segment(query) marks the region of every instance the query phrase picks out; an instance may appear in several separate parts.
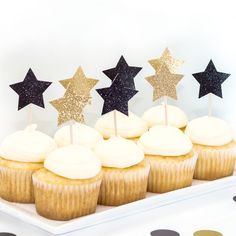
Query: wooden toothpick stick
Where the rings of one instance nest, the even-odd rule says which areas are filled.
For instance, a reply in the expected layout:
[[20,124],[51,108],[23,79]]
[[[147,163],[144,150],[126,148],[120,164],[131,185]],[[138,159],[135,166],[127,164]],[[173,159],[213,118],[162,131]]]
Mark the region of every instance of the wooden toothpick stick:
[[118,136],[117,127],[117,121],[116,110],[113,111],[114,123],[114,131],[116,138]]
[[70,124],[70,144],[73,144],[74,142],[73,128],[74,121],[71,121]]
[[212,116],[212,95],[210,92],[208,95],[208,115],[209,117]]
[[32,123],[32,104],[29,104],[28,111],[28,125],[31,125]]
[[167,127],[168,123],[168,117],[167,104],[167,96],[164,96],[164,102],[165,116],[165,124]]

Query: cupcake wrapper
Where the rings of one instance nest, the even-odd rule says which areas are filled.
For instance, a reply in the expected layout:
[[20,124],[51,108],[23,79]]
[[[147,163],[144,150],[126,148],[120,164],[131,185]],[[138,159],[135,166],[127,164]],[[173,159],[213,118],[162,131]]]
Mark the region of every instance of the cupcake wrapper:
[[32,180],[32,174],[33,174],[35,170],[29,170],[13,169],[2,166],[0,166],[0,179],[1,183],[0,194],[1,198],[2,198],[8,201],[22,203],[34,203],[34,194]]
[[145,198],[146,193],[147,189],[147,184],[148,176],[150,168],[149,164],[147,162],[141,167],[134,167],[122,169],[114,168],[107,168],[103,169],[103,180],[101,185],[98,203],[102,205],[116,206],[124,204]]
[[183,160],[175,160],[174,158],[170,159],[155,159],[152,155],[151,157],[147,156],[145,157],[149,160],[151,168],[148,180],[148,191],[156,193],[163,193],[171,191],[189,186],[191,186],[193,178],[194,170],[196,164],[197,158],[197,153],[194,153],[193,157]]
[[50,219],[57,220],[69,220],[75,218],[93,213],[96,211],[98,196],[102,177],[92,182],[82,184],[78,185],[64,185],[49,183],[39,180],[36,175],[33,175],[33,179],[35,199],[36,209],[40,215]]
[[194,150],[198,153],[199,157],[196,166],[194,176],[195,179],[206,180],[213,180],[232,175],[234,171],[235,163],[235,156],[236,158],[235,149],[233,148],[219,149],[215,149],[204,147],[198,145],[194,145]]

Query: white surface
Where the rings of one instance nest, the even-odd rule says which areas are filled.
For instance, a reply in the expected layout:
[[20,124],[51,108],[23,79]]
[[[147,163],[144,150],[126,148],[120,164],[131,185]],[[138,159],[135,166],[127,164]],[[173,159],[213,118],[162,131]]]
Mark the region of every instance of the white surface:
[[[234,176],[210,182],[194,180],[193,186],[163,194],[154,194],[148,193],[148,198],[128,204],[118,207],[110,207],[98,206],[97,213],[69,221],[63,222],[49,220],[38,215],[33,204],[22,204],[10,203],[1,199],[0,200],[0,209],[1,211],[28,223],[55,234],[63,234],[77,230],[81,234],[87,229],[93,232],[93,228],[100,227],[100,223],[105,228],[111,226],[116,226],[116,220],[128,217],[127,220],[131,220],[138,215],[141,216],[150,212],[156,212],[156,219],[163,220],[167,215],[168,210],[164,210],[172,205],[172,209],[179,213],[178,206],[180,203],[185,208],[181,212],[186,215],[186,212],[193,214],[198,210],[197,205],[206,203],[201,199],[205,199],[208,203],[209,198],[215,200],[215,211],[218,211],[218,201],[222,202],[222,198],[218,199],[217,195],[224,194],[233,188],[235,192],[231,197],[232,202],[232,197],[236,195],[236,176]],[[187,209],[188,204],[185,206],[185,202],[189,202],[192,198],[192,205],[188,205],[191,209]],[[227,214],[233,214],[230,210]],[[167,218],[167,223],[169,222],[169,218]],[[177,218],[176,215],[172,218]],[[236,208],[236,204],[234,201],[235,206]]]
[[[111,84],[109,80],[101,71],[115,66],[122,53],[130,65],[143,66],[143,70],[136,76],[136,87],[140,91],[130,103],[130,109],[139,115],[152,106],[152,88],[143,78],[154,73],[154,71],[147,61],[152,58],[159,57],[167,45],[175,57],[186,60],[180,71],[186,75],[178,86],[179,99],[177,103],[188,115],[190,119],[207,113],[207,98],[198,99],[198,84],[190,74],[204,70],[208,62],[212,58],[218,70],[232,74],[223,85],[224,99],[213,97],[214,115],[225,116],[234,123],[236,111],[231,108],[236,100],[235,88],[236,84],[236,69],[235,65],[236,47],[235,23],[236,19],[234,1],[230,0],[220,1],[210,1],[200,0],[196,1],[182,0],[175,1],[171,0],[101,0],[97,1],[91,0],[20,0],[0,0],[0,106],[3,112],[0,118],[1,129],[0,140],[7,134],[25,127],[27,114],[25,109],[17,113],[17,96],[7,85],[23,80],[29,66],[33,69],[38,79],[49,80],[54,82],[45,93],[46,110],[35,107],[33,111],[33,120],[39,124],[39,129],[49,134],[53,133],[56,129],[57,112],[47,101],[60,97],[63,93],[63,89],[57,81],[72,76],[80,64],[83,68],[86,75],[100,80],[96,88]],[[89,124],[92,116],[99,117],[102,109],[102,100],[94,90],[92,105],[86,108],[86,116]]]

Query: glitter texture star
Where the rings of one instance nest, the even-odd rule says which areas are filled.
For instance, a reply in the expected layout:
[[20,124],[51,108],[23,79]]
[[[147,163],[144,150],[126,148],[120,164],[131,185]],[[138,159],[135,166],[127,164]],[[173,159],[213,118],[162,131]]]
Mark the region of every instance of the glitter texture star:
[[154,90],[153,93],[153,101],[154,101],[162,97],[162,96],[166,96],[170,97],[174,99],[177,99],[176,86],[178,83],[183,77],[183,75],[179,74],[172,74],[169,70],[167,66],[168,65],[163,64],[158,74],[144,78],[151,84]]
[[89,96],[90,94],[91,89],[97,84],[98,80],[90,78],[87,78],[84,73],[82,67],[79,67],[76,72],[72,78],[59,81],[66,90],[71,82],[72,83],[74,84],[70,87],[72,88],[78,91],[77,92],[77,93],[83,96]]
[[72,93],[68,93],[61,98],[54,100],[50,102],[53,107],[58,111],[58,125],[60,125],[66,122],[73,120],[77,122],[84,123],[84,119],[83,110],[85,106],[89,103],[90,97],[87,97],[76,94],[73,91]]
[[210,60],[210,61],[206,68],[204,72],[194,73],[193,75],[194,77],[198,82],[200,84],[199,97],[200,98],[210,93],[222,98],[222,90],[221,86],[224,81],[231,75],[229,74],[217,71],[214,64],[212,60]]
[[104,103],[103,107],[102,114],[105,114],[111,111],[116,110],[121,112],[126,115],[128,115],[128,102],[138,91],[136,90],[124,87],[123,82],[124,77],[123,74],[118,74],[114,80],[113,81],[110,87],[99,89],[96,90],[103,99]]
[[157,73],[160,73],[161,68],[163,64],[167,65],[168,68],[171,73],[176,73],[178,68],[185,62],[182,60],[177,59],[173,58],[168,48],[166,48],[162,54],[160,58],[156,59],[149,60],[150,65],[154,68]]
[[32,70],[33,69],[29,69],[23,81],[21,82],[10,85],[10,86],[19,96],[18,106],[18,110],[19,110],[30,104],[33,104],[43,108],[45,107],[44,104],[43,94],[47,88],[51,85],[52,82],[44,81],[38,81],[36,77]]
[[58,99],[54,100],[50,102],[53,107],[58,111],[58,125],[60,125],[66,122],[73,120],[77,122],[84,123],[84,116],[83,111],[85,106],[90,103],[91,99],[90,93],[92,88],[95,86],[98,81],[98,80],[86,78],[81,67],[80,67],[75,74],[73,78],[65,80],[60,81],[60,82],[66,89],[64,96]]
[[103,73],[113,81],[117,75],[118,74],[122,74],[122,78],[124,86],[125,87],[132,89],[135,89],[135,85],[134,80],[135,77],[139,72],[142,68],[143,67],[139,67],[129,66],[123,56],[121,56],[116,66],[116,67],[106,70],[103,71]]

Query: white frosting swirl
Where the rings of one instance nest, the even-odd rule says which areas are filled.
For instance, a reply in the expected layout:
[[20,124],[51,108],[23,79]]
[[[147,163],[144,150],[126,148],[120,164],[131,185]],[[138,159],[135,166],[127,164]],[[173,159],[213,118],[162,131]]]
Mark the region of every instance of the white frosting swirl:
[[177,128],[169,126],[159,125],[152,128],[147,132],[141,136],[138,142],[138,144],[143,150],[145,154],[155,155],[168,156],[176,156],[188,154],[191,150],[192,148],[192,144],[189,138],[182,131]]
[[185,132],[185,134],[189,136],[193,143],[204,145],[215,146],[221,146],[231,142],[233,138],[233,135],[229,125],[223,120],[215,117],[204,116],[204,117],[197,118],[191,121],[187,126]]
[[[156,106],[149,109],[143,114],[142,119],[146,121],[148,125],[149,128],[154,126],[157,125],[164,125],[165,123],[165,109],[164,105],[158,105],[160,106]],[[168,124],[177,128],[182,128],[186,126],[188,121],[187,117],[183,111],[179,108],[175,106],[169,105],[167,105],[168,119]]]
[[[147,126],[146,122],[144,121],[140,118],[129,111],[129,116],[127,116],[120,112],[116,111],[117,123],[117,127],[118,135],[125,138],[133,138],[141,136],[144,132],[146,132],[148,127]],[[108,138],[114,135],[114,112],[110,112],[106,114],[99,118],[95,125],[95,128],[102,134],[104,138]]]
[[50,171],[60,176],[71,179],[88,179],[94,177],[99,173],[101,169],[101,165],[100,161],[96,156],[93,151],[88,148],[82,146],[76,145],[71,145],[59,148],[50,153],[46,159],[44,163],[44,167]]
[[24,130],[18,131],[6,137],[2,143],[0,149],[0,155],[4,158],[10,160],[22,162],[43,162],[47,154],[56,148],[56,143],[52,138],[45,134],[41,132],[36,130],[37,125],[30,125]]
[[[73,129],[73,140],[74,144],[76,144],[84,146],[89,148],[94,149],[98,142],[102,141],[103,139],[101,134],[93,128],[90,127],[80,123],[76,123],[72,125]],[[61,128],[55,133],[54,138],[59,148],[60,147],[70,145],[70,126],[68,125]]]
[[106,167],[125,168],[135,165],[141,162],[144,158],[144,154],[142,150],[132,141],[125,139],[121,137],[114,137],[113,135],[113,137],[98,144],[95,150],[96,155],[100,158],[102,165],[102,166]]

